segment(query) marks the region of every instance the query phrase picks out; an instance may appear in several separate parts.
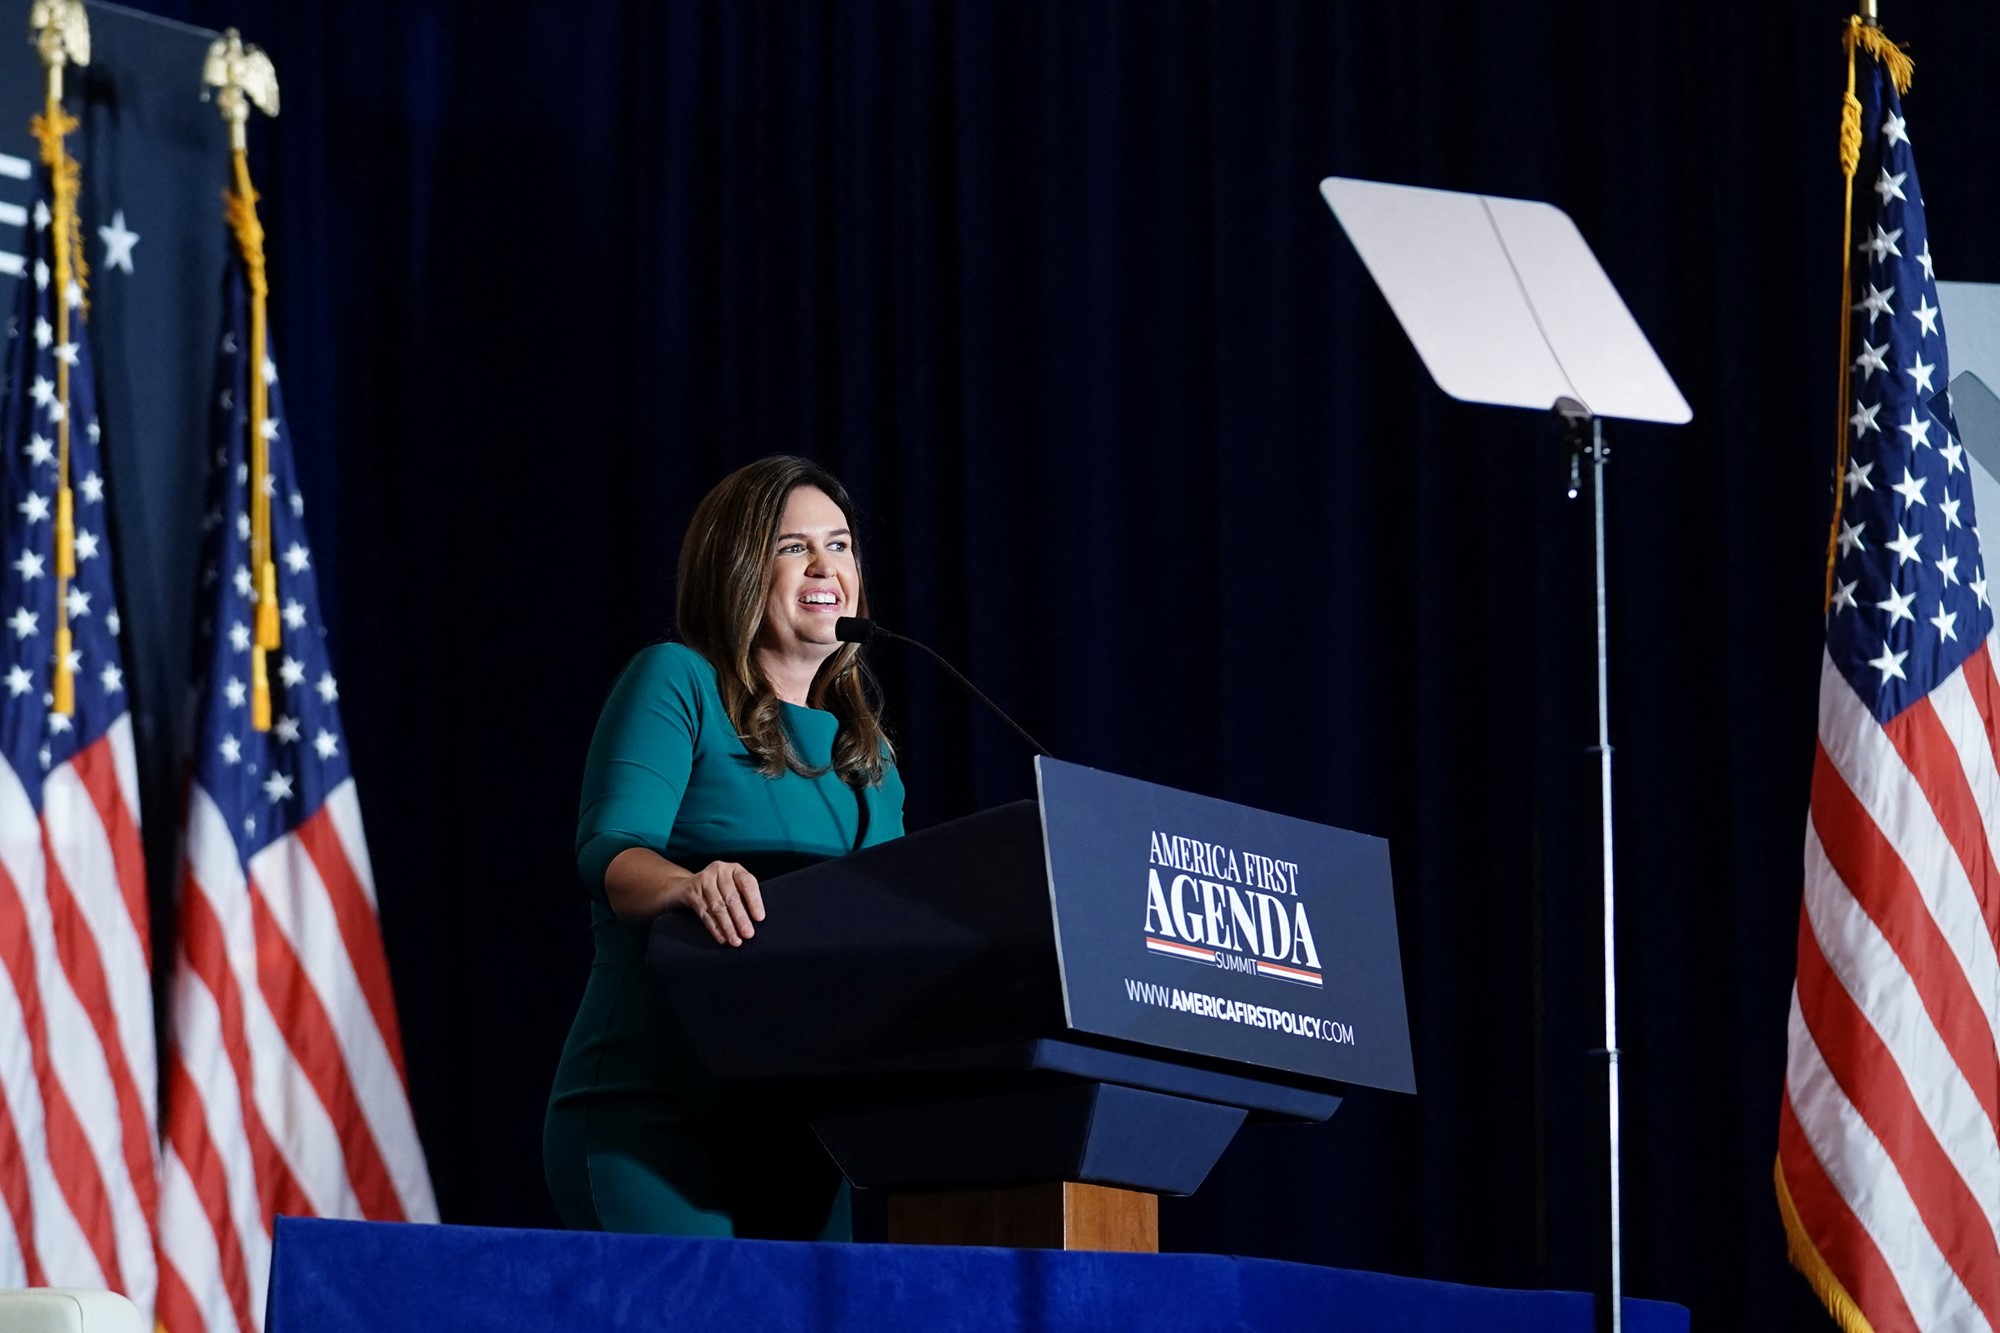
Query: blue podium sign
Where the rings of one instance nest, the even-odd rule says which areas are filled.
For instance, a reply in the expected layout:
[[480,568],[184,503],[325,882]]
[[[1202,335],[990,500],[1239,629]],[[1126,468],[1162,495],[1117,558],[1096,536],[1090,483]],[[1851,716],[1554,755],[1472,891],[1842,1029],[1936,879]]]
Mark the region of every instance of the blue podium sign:
[[1066,1018],[1072,1030],[1352,1084],[1415,1092],[1386,841],[1041,757],[1036,762],[1043,836]]

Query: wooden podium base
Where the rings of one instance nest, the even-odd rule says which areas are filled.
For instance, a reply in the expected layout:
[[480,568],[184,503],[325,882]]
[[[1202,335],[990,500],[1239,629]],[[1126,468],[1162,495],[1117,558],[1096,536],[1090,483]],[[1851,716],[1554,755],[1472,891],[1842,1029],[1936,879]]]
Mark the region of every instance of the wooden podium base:
[[896,1193],[888,1199],[888,1238],[891,1243],[964,1245],[1158,1253],[1158,1195],[1071,1181],[998,1188]]

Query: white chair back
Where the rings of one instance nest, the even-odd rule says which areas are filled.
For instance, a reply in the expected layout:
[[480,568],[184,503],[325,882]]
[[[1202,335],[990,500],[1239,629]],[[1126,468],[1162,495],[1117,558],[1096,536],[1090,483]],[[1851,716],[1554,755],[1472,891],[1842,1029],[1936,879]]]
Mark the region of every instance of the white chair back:
[[122,1295],[102,1290],[42,1288],[0,1291],[0,1333],[148,1333],[135,1306]]

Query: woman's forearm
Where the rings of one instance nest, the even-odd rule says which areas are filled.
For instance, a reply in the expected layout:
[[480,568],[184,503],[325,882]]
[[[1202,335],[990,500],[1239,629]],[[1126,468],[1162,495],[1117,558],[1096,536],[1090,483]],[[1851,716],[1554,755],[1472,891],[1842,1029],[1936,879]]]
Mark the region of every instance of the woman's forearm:
[[604,878],[604,889],[609,906],[620,919],[633,924],[644,924],[668,909],[682,905],[685,887],[694,877],[694,873],[648,848],[632,847],[621,852],[608,864]]

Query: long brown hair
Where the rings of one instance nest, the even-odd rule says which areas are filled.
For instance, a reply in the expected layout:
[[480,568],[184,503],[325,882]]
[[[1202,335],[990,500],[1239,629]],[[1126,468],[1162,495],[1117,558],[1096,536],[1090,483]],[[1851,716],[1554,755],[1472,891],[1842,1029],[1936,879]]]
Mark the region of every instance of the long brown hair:
[[[724,709],[762,775],[775,778],[788,768],[805,776],[818,775],[795,751],[782,725],[780,702],[756,662],[753,649],[762,624],[775,564],[775,541],[789,496],[800,486],[816,486],[836,504],[848,521],[857,577],[855,614],[866,617],[868,609],[854,509],[845,488],[828,471],[806,458],[776,454],[745,466],[723,479],[700,501],[686,534],[678,563],[676,607],[679,637],[715,666]],[[843,644],[820,666],[808,694],[807,705],[832,712],[839,721],[831,766],[846,783],[867,786],[879,781],[891,751],[877,716],[873,686],[855,644]]]

